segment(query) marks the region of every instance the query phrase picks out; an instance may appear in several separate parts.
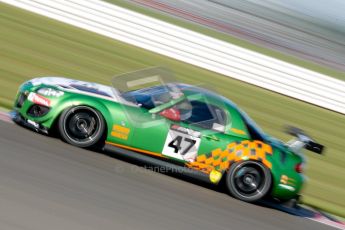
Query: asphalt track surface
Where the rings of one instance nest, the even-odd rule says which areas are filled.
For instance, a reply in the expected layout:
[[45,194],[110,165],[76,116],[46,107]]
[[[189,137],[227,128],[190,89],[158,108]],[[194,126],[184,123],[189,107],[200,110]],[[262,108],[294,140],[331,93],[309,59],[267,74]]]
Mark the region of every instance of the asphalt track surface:
[[286,8],[280,6],[271,1],[231,0],[173,0],[132,0],[128,2],[135,2],[142,5],[203,25],[264,47],[312,61],[341,71],[345,71],[345,49],[344,30],[339,30],[322,25],[318,20],[316,15],[312,16],[308,15],[308,9],[305,9],[305,14],[298,13]]
[[220,229],[291,229],[292,227],[300,229],[334,229],[332,227],[276,210],[246,203],[236,200],[221,192],[215,191],[210,187],[197,185],[175,177],[151,171],[132,163],[119,158],[114,154],[102,154],[74,147],[63,142],[56,138],[48,137],[7,122],[0,121],[0,229],[27,229],[38,230],[71,229],[75,230],[100,229],[168,229],[211,229],[215,230]]

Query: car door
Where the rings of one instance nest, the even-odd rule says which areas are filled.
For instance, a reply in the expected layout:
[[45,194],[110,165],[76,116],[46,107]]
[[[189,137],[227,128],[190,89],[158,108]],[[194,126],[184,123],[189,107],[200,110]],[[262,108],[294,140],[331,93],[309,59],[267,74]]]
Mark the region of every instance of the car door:
[[[237,110],[224,104],[224,106],[213,104],[201,99],[202,100],[191,100],[190,102],[192,106],[192,113],[190,117],[184,121],[180,122],[179,125],[183,127],[189,134],[178,137],[175,134],[176,142],[165,142],[165,149],[168,147],[172,147],[180,150],[179,154],[183,156],[178,158],[192,163],[198,155],[210,153],[216,149],[220,149],[224,150],[228,144],[236,141],[240,141],[244,139],[248,139],[247,131],[243,120]],[[181,143],[181,139],[192,144],[179,147],[177,146]],[[189,146],[193,144],[196,146]]]
[[134,121],[132,121],[133,127],[133,134],[131,144],[132,147],[137,149],[142,150],[148,151],[152,153],[161,154],[163,149],[164,144],[170,128],[172,121],[163,117],[158,114],[151,114],[148,110],[142,109],[138,115],[137,119]]
[[[228,119],[225,112],[220,108],[199,100],[188,101],[190,100],[179,103],[174,107],[181,116],[181,120],[174,120],[166,118],[162,119],[154,129],[145,131],[151,134],[155,137],[154,143],[157,145],[157,151],[161,152],[163,156],[182,162],[190,162],[194,161],[200,152],[210,151],[216,148],[223,147],[229,142],[229,138],[224,132]],[[135,139],[143,139],[146,134],[139,131]],[[165,113],[160,113],[157,117],[157,120],[160,116]],[[189,107],[188,111],[182,111]],[[160,132],[157,136],[156,132]],[[146,147],[143,144],[142,147]]]
[[120,100],[124,102],[121,104],[123,113],[128,123],[128,127],[130,127],[130,140],[126,142],[128,146],[135,150],[148,153],[161,155],[166,136],[170,127],[171,121],[162,116],[160,116],[158,112],[151,112],[156,108],[167,103],[171,100],[169,88],[165,86],[153,86],[155,87],[150,87],[126,92],[121,94]]
[[193,100],[189,102],[191,106],[191,113],[187,119],[179,121],[172,121],[168,119],[159,141],[160,146],[165,138],[162,150],[162,155],[181,162],[193,162],[199,154],[202,154],[210,152],[218,148],[224,149],[228,143],[240,139],[224,133],[226,129],[229,125],[230,117],[225,110],[218,107],[199,100]]

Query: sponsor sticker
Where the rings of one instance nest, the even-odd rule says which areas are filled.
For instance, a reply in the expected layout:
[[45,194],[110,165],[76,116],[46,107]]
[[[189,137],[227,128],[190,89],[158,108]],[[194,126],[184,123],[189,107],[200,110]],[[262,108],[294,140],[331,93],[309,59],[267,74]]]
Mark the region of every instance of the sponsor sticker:
[[36,128],[39,128],[39,124],[33,121],[28,119],[27,122]]
[[201,134],[200,132],[192,130],[192,129],[185,128],[178,125],[175,125],[175,124],[171,126],[171,130],[175,130],[188,135],[198,138],[200,138]]
[[112,136],[120,139],[127,140],[128,138],[129,132],[130,134],[130,129],[126,127],[119,125],[113,125],[112,131],[111,134]]
[[285,184],[293,186],[295,185],[295,180],[292,178],[287,177],[289,176],[283,175],[282,174],[280,181],[281,184]]
[[246,135],[246,132],[242,130],[234,128],[231,128],[231,131],[237,134],[242,135]]
[[295,188],[289,185],[283,184],[279,184],[278,186],[293,192],[294,190],[295,192]]
[[36,104],[45,106],[50,107],[51,103],[52,102],[48,99],[42,96],[32,92],[30,92],[30,94],[28,96],[28,100]]

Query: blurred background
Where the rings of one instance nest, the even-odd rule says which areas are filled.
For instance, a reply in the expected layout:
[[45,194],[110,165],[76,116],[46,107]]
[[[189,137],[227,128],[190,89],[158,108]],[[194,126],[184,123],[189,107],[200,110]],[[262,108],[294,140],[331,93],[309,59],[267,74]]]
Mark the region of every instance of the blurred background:
[[[62,76],[109,85],[112,77],[119,74],[152,66],[164,66],[173,70],[179,80],[186,83],[211,85],[217,92],[231,99],[250,115],[268,133],[287,141],[290,137],[282,132],[282,127],[287,124],[302,128],[319,142],[327,147],[325,155],[321,156],[305,151],[308,160],[307,175],[309,179],[306,187],[303,192],[303,202],[339,216],[345,217],[345,151],[345,119],[344,115],[248,84],[180,61],[78,28],[26,11],[4,3],[0,3],[0,106],[7,110],[11,109],[15,94],[20,84],[31,78],[39,76]],[[236,45],[345,81],[345,3],[340,0],[321,1],[302,0],[263,0],[259,1],[221,0],[191,0],[187,1],[153,0],[135,0],[131,1],[115,0],[108,0],[108,2]]]

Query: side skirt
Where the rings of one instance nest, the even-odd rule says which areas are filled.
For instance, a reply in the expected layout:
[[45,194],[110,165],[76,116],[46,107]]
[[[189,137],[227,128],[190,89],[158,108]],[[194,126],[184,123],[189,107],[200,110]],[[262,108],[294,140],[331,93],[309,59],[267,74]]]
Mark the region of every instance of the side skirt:
[[144,154],[122,148],[108,144],[107,143],[104,147],[104,151],[114,153],[117,155],[126,158],[138,161],[143,164],[146,165],[152,166],[159,170],[153,170],[158,172],[167,173],[179,174],[189,178],[196,179],[203,182],[210,183],[211,183],[210,179],[208,174],[195,170],[182,166],[177,165],[151,156],[144,155]]

